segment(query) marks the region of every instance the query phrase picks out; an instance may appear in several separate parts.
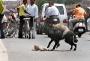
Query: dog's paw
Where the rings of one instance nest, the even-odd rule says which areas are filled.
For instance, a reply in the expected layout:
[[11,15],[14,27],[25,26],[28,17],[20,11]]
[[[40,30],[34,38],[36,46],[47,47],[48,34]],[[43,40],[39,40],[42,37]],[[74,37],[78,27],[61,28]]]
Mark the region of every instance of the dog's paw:
[[74,51],[76,51],[76,48],[74,48]]
[[49,50],[52,51],[54,51],[54,49]]
[[61,44],[57,44],[56,48],[58,48],[60,45]]

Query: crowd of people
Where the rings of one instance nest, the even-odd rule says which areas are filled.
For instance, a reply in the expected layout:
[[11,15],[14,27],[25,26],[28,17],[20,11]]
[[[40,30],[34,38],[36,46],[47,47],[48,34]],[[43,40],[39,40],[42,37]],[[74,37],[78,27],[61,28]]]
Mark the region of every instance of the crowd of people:
[[[35,20],[37,20],[38,16],[38,7],[35,3],[35,0],[30,0],[30,4],[28,4],[26,0],[22,0],[24,1],[20,2],[20,4],[17,8],[18,15],[20,20],[19,23],[19,27],[18,38],[23,38],[23,33],[22,35],[23,30],[23,26],[25,21],[24,20],[24,19],[26,16],[28,14],[30,18],[29,22],[29,26],[31,30],[33,27],[33,23],[34,25]],[[1,37],[0,38],[5,38],[5,35],[2,21],[4,14],[5,11],[4,10],[5,5],[4,7],[4,1],[2,1],[4,0],[0,1],[0,9],[1,7],[0,12],[0,31]],[[13,14],[11,14],[8,19],[9,20],[10,19],[14,19],[15,20],[15,18],[13,16]],[[9,21],[9,23],[10,23],[10,22]]]
[[[39,12],[38,7],[35,3],[35,0],[30,0],[29,2],[31,3],[27,3],[27,1],[25,0],[23,0],[21,4],[20,2],[20,4],[17,8],[17,10],[20,21],[19,24],[20,22],[19,27],[18,38],[23,38],[23,32],[22,34],[23,30],[23,28],[24,22],[25,24],[24,18],[26,18],[27,14],[29,16],[30,20],[29,21],[29,25],[30,29],[33,29],[34,22],[38,19],[39,15],[38,17],[38,10]],[[46,10],[45,12],[45,16],[43,16],[48,24],[53,23],[52,21],[54,18],[58,20],[57,24],[58,23],[60,22],[60,13],[58,9],[56,9],[58,8],[54,6],[54,2],[50,1],[49,4],[49,5]],[[76,22],[81,20],[84,21],[85,21],[85,16],[86,18],[87,14],[83,8],[82,8],[80,4],[79,4],[77,5],[76,5],[75,9],[71,10],[74,11],[72,13],[74,17],[74,19],[69,23],[72,24]],[[2,19],[4,15],[5,10],[3,1],[0,1],[0,34],[1,34],[0,38],[5,38],[5,37],[3,30]],[[12,17],[14,16],[12,15],[11,15]]]

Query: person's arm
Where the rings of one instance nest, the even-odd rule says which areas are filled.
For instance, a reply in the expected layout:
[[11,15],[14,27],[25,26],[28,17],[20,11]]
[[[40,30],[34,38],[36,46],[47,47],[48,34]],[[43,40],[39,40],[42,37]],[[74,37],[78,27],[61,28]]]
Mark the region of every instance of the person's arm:
[[25,7],[25,8],[24,12],[30,16],[31,15],[28,11],[29,8],[27,4]]
[[17,12],[19,15],[19,7],[17,7]]
[[35,11],[35,19],[39,18],[38,17],[38,6],[36,4]]
[[61,20],[60,16],[60,12],[58,10],[58,14],[59,22]]
[[28,13],[25,9],[24,12],[29,15],[30,15],[32,14]]
[[50,11],[49,7],[48,7],[45,12],[45,18],[49,17]]
[[60,13],[57,7],[56,7],[58,14],[59,22],[61,20],[60,15]]
[[3,9],[2,13],[4,13],[6,9],[6,7],[3,3],[2,7],[3,5]]
[[87,14],[85,10],[84,14],[84,18],[87,18],[89,16],[88,13]]

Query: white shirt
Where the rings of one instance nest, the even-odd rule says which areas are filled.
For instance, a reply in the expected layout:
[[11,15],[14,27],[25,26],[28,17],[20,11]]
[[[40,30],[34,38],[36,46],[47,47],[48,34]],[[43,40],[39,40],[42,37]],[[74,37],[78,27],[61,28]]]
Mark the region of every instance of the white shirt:
[[50,6],[52,7],[48,7],[46,10],[45,16],[48,17],[52,15],[56,15],[60,16],[59,10],[54,6]]
[[2,24],[3,22],[7,22],[8,19],[7,19],[6,15],[4,15],[2,20]]
[[35,16],[33,17],[38,18],[38,6],[36,4],[30,5],[32,4],[28,4],[26,8],[26,11],[30,14],[32,15],[30,16]]

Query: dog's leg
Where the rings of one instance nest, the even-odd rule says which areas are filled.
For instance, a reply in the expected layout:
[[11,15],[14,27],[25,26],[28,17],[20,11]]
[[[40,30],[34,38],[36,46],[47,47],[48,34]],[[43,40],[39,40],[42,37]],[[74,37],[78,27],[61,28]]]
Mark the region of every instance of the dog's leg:
[[48,48],[49,48],[51,43],[53,42],[52,38],[47,47]]
[[72,50],[73,46],[72,44],[70,50]]
[[77,48],[77,44],[74,44],[75,48],[74,49],[75,52]]
[[56,42],[55,40],[55,44],[53,48],[52,50],[51,48],[51,51],[55,50],[55,49],[59,42],[58,41]]
[[56,47],[57,48],[61,45],[58,43]]
[[28,33],[29,31],[29,40],[31,38],[31,34],[29,29]]

